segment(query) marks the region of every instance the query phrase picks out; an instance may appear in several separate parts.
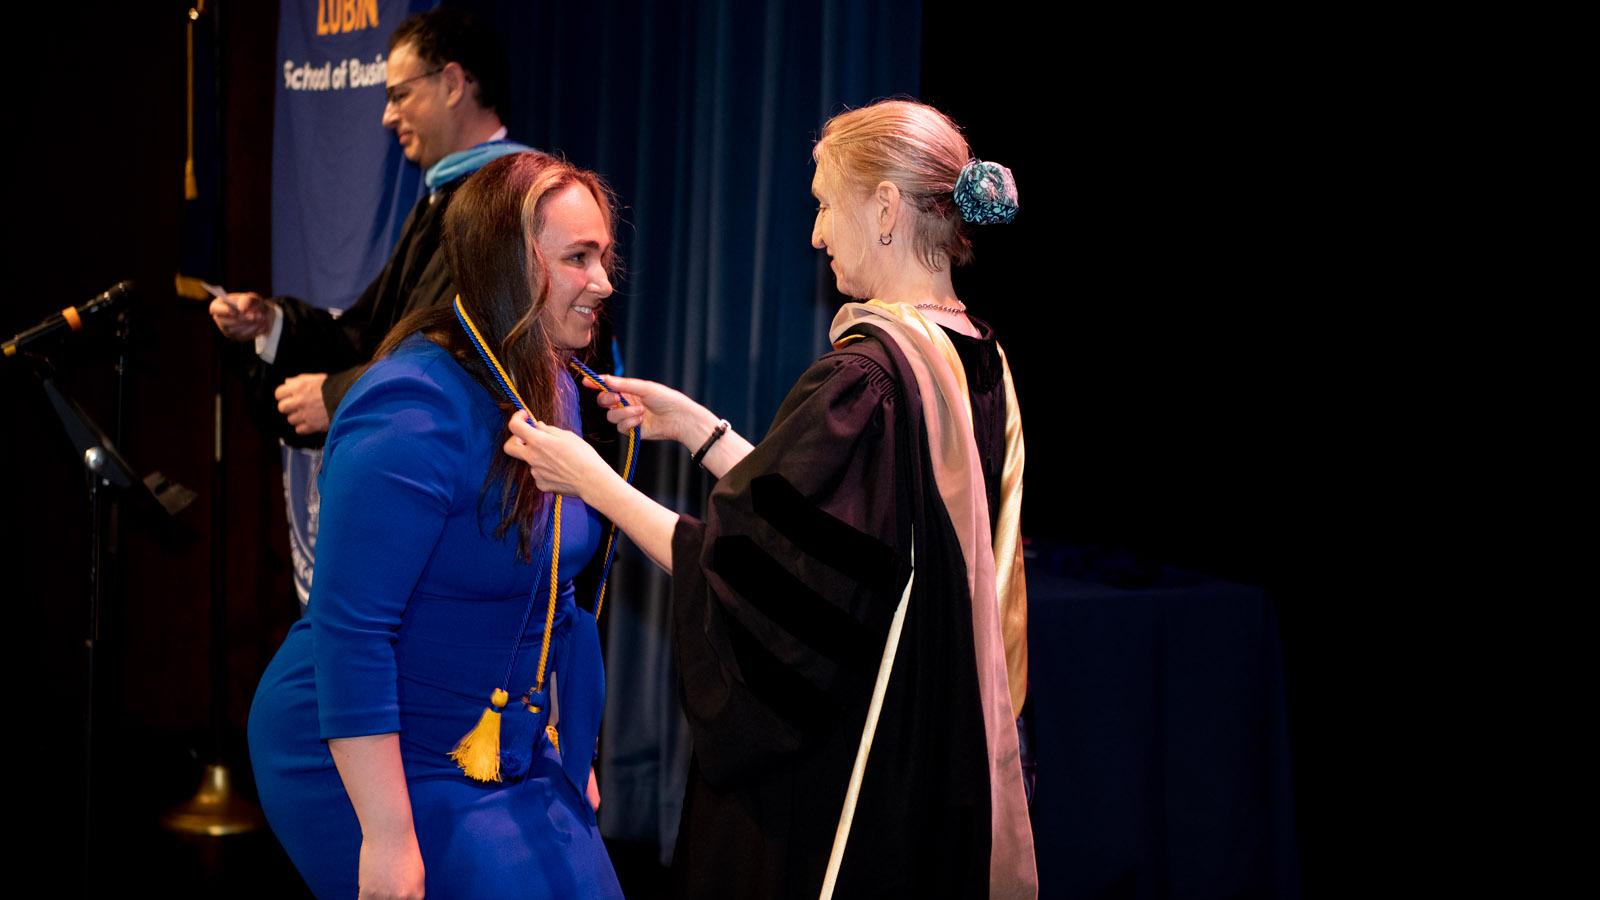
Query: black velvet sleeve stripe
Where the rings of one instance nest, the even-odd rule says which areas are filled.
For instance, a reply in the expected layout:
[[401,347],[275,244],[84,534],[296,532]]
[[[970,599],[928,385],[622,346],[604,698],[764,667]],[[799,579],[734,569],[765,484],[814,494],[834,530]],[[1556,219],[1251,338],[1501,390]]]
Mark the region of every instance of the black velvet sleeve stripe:
[[786,400],[765,440],[718,482],[704,524],[683,519],[674,534],[674,624],[684,702],[703,774],[714,784],[750,777],[834,728],[843,712],[840,697],[859,698],[870,691],[887,628],[910,568],[895,546],[905,546],[894,462],[898,387],[879,363],[863,352],[830,353],[806,372]]
[[679,673],[680,698],[692,731],[699,768],[710,783],[724,785],[747,780],[800,747],[800,724],[787,721],[742,684],[737,656],[726,626],[719,622],[715,605],[708,602],[709,587],[698,561],[707,531],[705,523],[681,516],[673,537],[673,646]]
[[766,554],[746,537],[731,537],[717,541],[711,558],[723,585],[746,601],[729,609],[731,623],[758,640],[769,655],[797,677],[811,684],[819,693],[830,689],[841,665],[860,669],[862,662],[876,653],[866,626],[836,604],[841,592],[862,607],[870,597],[846,579],[834,579],[827,583],[808,582],[795,576],[791,569]]
[[854,529],[825,513],[804,497],[782,475],[770,474],[751,479],[750,494],[755,514],[793,542],[804,546],[810,555],[848,577],[859,581],[864,588],[878,592],[896,590],[903,585],[910,566],[893,549],[882,541]]

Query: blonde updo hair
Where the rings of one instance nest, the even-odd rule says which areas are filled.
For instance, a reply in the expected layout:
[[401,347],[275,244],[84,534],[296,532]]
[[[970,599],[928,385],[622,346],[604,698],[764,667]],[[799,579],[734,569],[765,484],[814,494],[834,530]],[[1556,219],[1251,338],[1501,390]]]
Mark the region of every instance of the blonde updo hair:
[[835,116],[826,122],[812,155],[829,186],[868,194],[882,181],[892,182],[915,213],[912,217],[912,246],[930,271],[940,271],[946,259],[958,266],[972,261],[972,247],[953,193],[959,175],[971,157],[968,143],[952,119],[931,106],[908,100],[885,100]]

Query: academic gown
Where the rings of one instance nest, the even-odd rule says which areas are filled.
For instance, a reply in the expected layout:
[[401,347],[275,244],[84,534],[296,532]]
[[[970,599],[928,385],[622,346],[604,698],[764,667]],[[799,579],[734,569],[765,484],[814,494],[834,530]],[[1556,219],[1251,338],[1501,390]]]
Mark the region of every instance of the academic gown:
[[[461,177],[420,198],[404,222],[401,235],[380,273],[346,311],[336,319],[325,310],[293,297],[274,297],[283,313],[282,335],[272,364],[256,361],[250,372],[251,384],[264,409],[276,412],[272,392],[289,377],[309,372],[328,372],[321,391],[330,420],[392,326],[411,311],[450,303],[456,292],[441,245],[444,216],[455,191],[466,181]],[[292,446],[321,447],[325,434],[298,435],[276,414],[267,417],[277,425],[281,437]]]
[[[673,537],[674,639],[693,753],[673,872],[677,892],[684,897],[816,897],[821,886],[889,627],[915,556],[916,578],[834,897],[981,897],[989,895],[990,790],[965,563],[932,473],[918,385],[898,347],[871,325],[851,332],[868,335],[820,358],[794,386],[762,443],[718,482],[704,522],[682,516]],[[993,334],[979,340],[951,334],[966,371],[992,523],[1004,448],[1005,394]]]

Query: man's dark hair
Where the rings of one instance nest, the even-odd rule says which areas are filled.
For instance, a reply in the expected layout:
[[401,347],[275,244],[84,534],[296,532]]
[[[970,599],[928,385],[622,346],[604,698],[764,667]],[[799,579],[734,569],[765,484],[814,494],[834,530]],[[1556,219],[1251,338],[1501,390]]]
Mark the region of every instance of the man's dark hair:
[[451,7],[442,7],[406,18],[389,37],[388,46],[390,54],[402,44],[410,43],[416,55],[431,67],[440,68],[451,62],[459,64],[476,86],[474,96],[479,106],[496,112],[502,119],[506,118],[509,76],[505,53],[496,35],[464,10]]

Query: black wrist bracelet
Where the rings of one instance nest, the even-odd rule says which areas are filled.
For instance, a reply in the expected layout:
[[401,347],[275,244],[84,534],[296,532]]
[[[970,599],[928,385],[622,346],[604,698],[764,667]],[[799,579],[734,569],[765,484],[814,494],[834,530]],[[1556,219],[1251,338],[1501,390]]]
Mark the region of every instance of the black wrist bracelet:
[[711,448],[729,429],[730,425],[726,419],[722,419],[718,423],[706,441],[692,456],[692,462],[697,466],[701,466],[706,455]]

